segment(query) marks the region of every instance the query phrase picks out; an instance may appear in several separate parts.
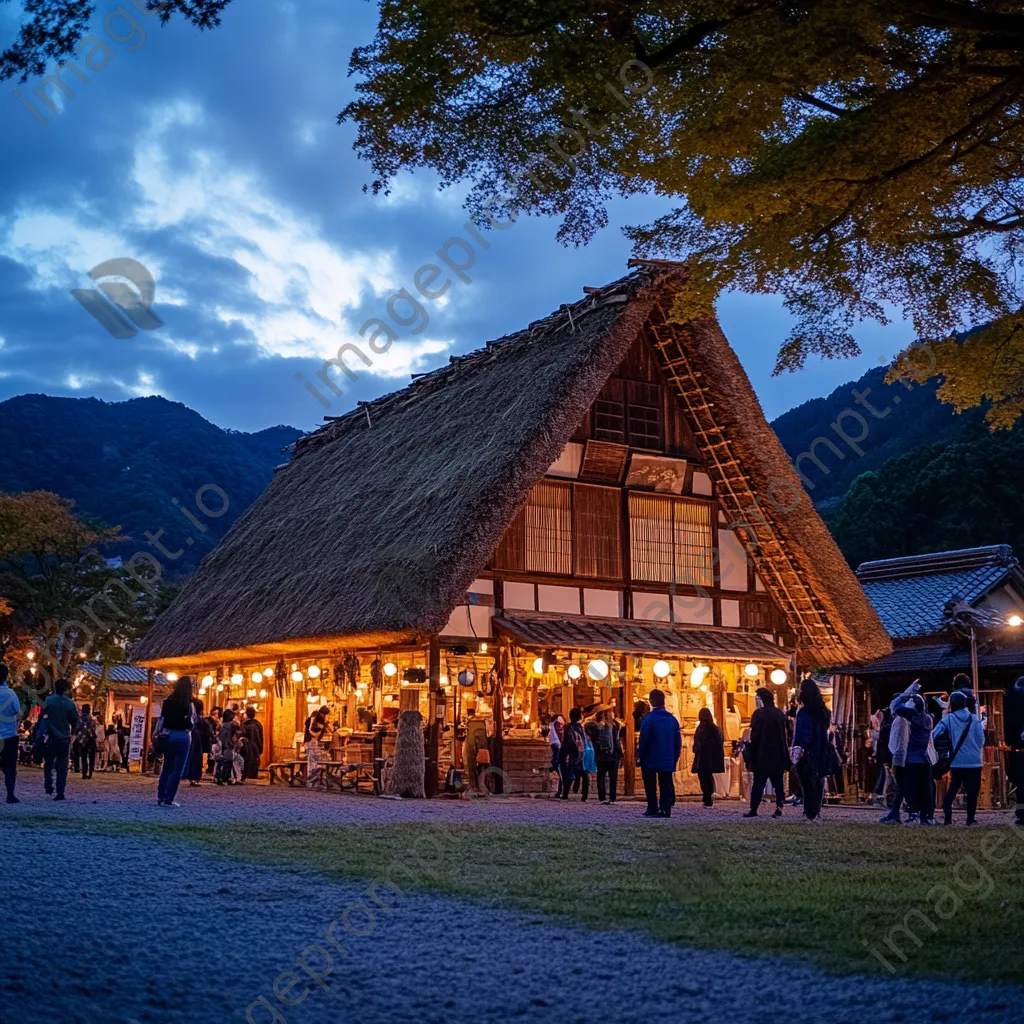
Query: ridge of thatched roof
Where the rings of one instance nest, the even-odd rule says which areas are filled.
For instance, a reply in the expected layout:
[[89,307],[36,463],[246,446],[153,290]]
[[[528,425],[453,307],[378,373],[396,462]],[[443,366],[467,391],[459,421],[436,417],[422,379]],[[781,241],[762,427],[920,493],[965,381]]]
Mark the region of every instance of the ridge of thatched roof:
[[[768,530],[758,527],[752,556],[770,593],[788,617],[800,642],[820,660],[857,661],[887,653],[889,639],[790,467],[739,363],[713,319],[685,325],[667,324],[667,311],[686,271],[682,265],[652,262],[517,332],[415,379],[408,387],[362,405],[296,442],[293,456],[254,505],[242,516],[132,653],[137,662],[220,660],[294,650],[404,641],[442,630],[536,482],[557,457],[608,379],[643,330],[654,339],[669,380],[675,385],[729,513],[747,513],[724,453],[734,449],[740,462],[750,461],[747,491],[757,495],[779,475],[799,489],[801,503]],[[697,364],[684,383],[676,346]],[[714,423],[701,419],[713,407]]]

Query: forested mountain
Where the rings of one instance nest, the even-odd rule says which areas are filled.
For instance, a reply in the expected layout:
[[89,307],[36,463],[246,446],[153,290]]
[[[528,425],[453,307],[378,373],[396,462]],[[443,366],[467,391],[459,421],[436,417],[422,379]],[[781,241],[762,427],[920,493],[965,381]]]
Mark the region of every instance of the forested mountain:
[[[811,400],[781,416],[772,423],[791,459],[798,460],[807,487],[848,561],[855,566],[862,561],[987,544],[1010,543],[1024,557],[1024,429],[990,431],[984,423],[984,407],[959,415],[935,397],[936,382],[908,388],[884,383],[885,368],[877,368],[822,399]],[[862,456],[841,435],[857,439],[866,427],[865,438],[855,443]],[[859,413],[862,422],[843,410]],[[826,437],[837,449],[819,440]]]
[[[221,429],[183,405],[158,397],[145,397],[119,403],[25,394],[0,403],[0,492],[47,490],[76,501],[76,511],[120,527],[132,539],[104,553],[128,557],[136,551],[153,551],[145,536],[165,531],[160,541],[172,552],[183,552],[175,559],[162,558],[166,567],[178,573],[191,571],[270,481],[275,466],[288,459],[280,450],[302,434],[297,428],[277,426],[252,434]],[[185,508],[205,530],[200,529],[184,515]],[[206,489],[198,498],[210,514],[197,507],[197,492]],[[227,495],[227,511],[221,512],[224,503],[217,490]]]

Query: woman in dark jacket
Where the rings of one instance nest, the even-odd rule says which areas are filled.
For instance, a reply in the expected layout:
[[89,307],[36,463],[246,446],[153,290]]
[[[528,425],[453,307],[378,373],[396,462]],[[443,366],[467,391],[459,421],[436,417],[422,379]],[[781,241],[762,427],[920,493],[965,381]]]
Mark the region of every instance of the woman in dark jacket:
[[822,802],[824,782],[833,769],[833,748],[828,735],[831,717],[817,686],[811,678],[806,678],[801,684],[799,695],[801,705],[796,717],[793,745],[801,750],[797,763],[797,771],[800,778],[803,795],[804,814],[809,821],[817,820]]
[[750,733],[750,762],[753,775],[750,809],[743,817],[756,817],[767,782],[771,782],[775,795],[776,809],[772,817],[781,818],[785,799],[785,774],[791,769],[786,715],[776,707],[772,691],[766,688],[759,688],[756,692],[757,708],[752,715]]
[[204,767],[204,758],[210,755],[212,750],[213,734],[209,724],[209,720],[203,716],[203,702],[195,697],[192,702],[195,710],[195,722],[191,734],[191,743],[184,778],[188,780],[190,787],[195,787],[199,785],[202,778]]
[[192,679],[186,675],[178,680],[171,694],[163,703],[157,732],[163,736],[163,764],[158,784],[158,806],[179,807],[175,797],[188,760],[195,717],[192,701]]
[[691,773],[697,775],[700,783],[704,807],[713,806],[714,782],[714,775],[725,771],[722,733],[715,723],[710,709],[705,707],[700,710],[698,717],[698,725],[694,735],[693,748],[694,755]]

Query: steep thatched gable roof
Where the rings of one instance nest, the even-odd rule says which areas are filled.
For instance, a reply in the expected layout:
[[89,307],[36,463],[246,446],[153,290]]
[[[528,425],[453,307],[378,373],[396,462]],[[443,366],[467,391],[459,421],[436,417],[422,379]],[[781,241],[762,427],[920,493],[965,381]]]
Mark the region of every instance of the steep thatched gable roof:
[[848,662],[877,657],[889,651],[888,638],[795,476],[735,356],[714,321],[671,326],[665,316],[685,271],[679,264],[645,264],[631,274],[534,324],[414,381],[412,385],[343,416],[298,442],[292,460],[218,546],[133,653],[137,661],[231,658],[256,647],[261,654],[307,646],[386,642],[441,630],[534,485],[557,456],[640,332],[652,337],[702,448],[728,513],[749,519],[745,500],[781,477],[801,495],[796,507],[782,514],[768,506],[764,524],[751,524],[752,555],[770,593],[785,613],[794,632],[816,660]]

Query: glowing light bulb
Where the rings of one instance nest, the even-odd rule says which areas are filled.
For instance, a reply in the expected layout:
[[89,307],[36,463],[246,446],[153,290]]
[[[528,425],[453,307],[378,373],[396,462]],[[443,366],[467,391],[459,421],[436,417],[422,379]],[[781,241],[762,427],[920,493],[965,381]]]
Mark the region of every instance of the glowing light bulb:
[[570,678],[574,680],[579,679],[582,673],[579,665],[573,663],[568,666],[567,673]]
[[533,662],[533,670],[535,674],[543,674],[544,670],[544,662],[542,657],[537,657]]
[[231,680],[232,685],[240,685],[244,681],[244,677],[240,672],[232,673]]
[[1008,625],[1015,628],[1019,627],[1024,623],[1024,619],[1018,614],[1012,614],[1007,620]]
[[302,681],[304,677],[301,671],[296,670],[291,673],[291,677],[292,681],[297,683]]
[[254,671],[251,676],[251,681],[254,683],[258,683],[262,682],[263,676],[260,671]]
[[384,674],[389,677],[392,677],[396,675],[398,670],[396,665],[392,662],[386,662],[383,667]]
[[176,682],[179,678],[178,674],[172,671],[166,674],[166,678],[168,682]]
[[259,696],[261,699],[265,699],[268,695],[268,691],[265,689],[260,689]]
[[772,671],[770,677],[771,682],[776,685],[783,685],[787,680],[787,674],[784,670],[779,668]]
[[608,663],[602,659],[594,659],[588,663],[588,675],[592,680],[600,682],[608,677],[609,671]]
[[208,674],[202,678],[201,682],[202,688],[208,688],[214,683],[214,679],[212,675]]
[[668,662],[664,660],[657,660],[653,666],[653,672],[655,676],[660,679],[664,679],[669,675],[671,670]]
[[690,684],[691,688],[699,688],[703,682],[705,677],[710,671],[708,666],[701,664],[697,664],[692,671],[690,675]]
[[758,676],[760,671],[759,666],[754,663],[748,663],[744,668],[744,674],[750,678],[754,678]]
[[309,677],[314,679],[319,677],[321,673],[319,666],[314,664],[308,667],[307,674]]

